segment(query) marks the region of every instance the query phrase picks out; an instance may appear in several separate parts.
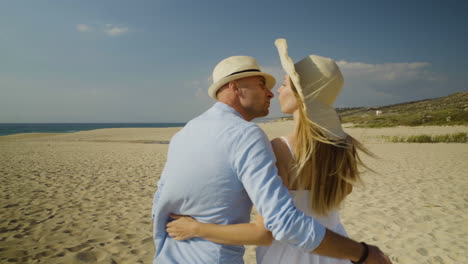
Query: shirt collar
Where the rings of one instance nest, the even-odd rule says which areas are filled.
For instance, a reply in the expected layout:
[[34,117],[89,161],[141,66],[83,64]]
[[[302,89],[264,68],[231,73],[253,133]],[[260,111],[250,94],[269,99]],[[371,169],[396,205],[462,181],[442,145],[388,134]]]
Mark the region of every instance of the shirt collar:
[[234,114],[241,118],[245,120],[242,115],[233,108],[230,106],[226,104],[221,102],[217,102],[216,104],[215,102],[214,108],[218,109],[218,110]]

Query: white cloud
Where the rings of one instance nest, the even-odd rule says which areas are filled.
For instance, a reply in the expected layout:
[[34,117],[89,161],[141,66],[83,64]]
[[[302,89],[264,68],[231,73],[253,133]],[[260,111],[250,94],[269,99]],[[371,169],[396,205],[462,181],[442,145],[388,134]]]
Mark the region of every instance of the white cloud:
[[188,89],[194,91],[195,96],[199,101],[204,102],[210,102],[213,100],[209,96],[207,91],[209,87],[212,83],[212,76],[207,76],[209,77],[202,78],[195,80],[184,82],[183,86]]
[[401,102],[429,98],[444,95],[444,90],[454,89],[448,85],[449,80],[446,74],[436,72],[431,69],[432,64],[425,62],[391,63],[375,64],[371,64],[359,62],[336,61],[342,71],[345,79],[345,86],[337,101],[337,106],[362,106],[391,104]]
[[127,33],[129,29],[127,28],[129,27],[117,26],[110,24],[106,24],[105,27],[104,31],[107,35],[112,36],[118,36]]
[[94,27],[88,24],[77,24],[76,26],[76,30],[80,32],[89,32],[94,31],[95,27],[99,33],[103,33],[107,35],[112,37],[122,35],[129,32],[129,28],[124,26],[120,26],[112,24],[102,24],[94,25]]
[[281,66],[260,66],[260,67],[262,71],[271,75],[276,78],[276,83],[275,87],[278,87],[283,81],[285,73]]
[[79,32],[87,32],[92,31],[92,27],[88,25],[84,24],[78,24],[77,23],[76,28]]
[[198,88],[197,89],[195,93],[195,97],[199,100],[203,102],[211,102],[213,99],[210,97],[209,96],[207,91],[209,90],[206,88],[200,88],[202,87]]
[[443,77],[429,70],[431,64],[424,62],[402,63],[369,64],[358,62],[336,61],[345,76],[351,78],[357,77],[363,80],[394,81],[402,81],[417,80],[434,81]]

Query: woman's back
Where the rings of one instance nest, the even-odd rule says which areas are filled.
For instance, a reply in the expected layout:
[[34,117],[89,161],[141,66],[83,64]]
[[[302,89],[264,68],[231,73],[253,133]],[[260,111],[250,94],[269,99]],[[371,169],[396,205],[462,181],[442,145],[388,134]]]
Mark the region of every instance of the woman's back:
[[[275,240],[269,247],[257,247],[256,253],[257,263],[272,263],[296,263],[300,264],[304,263],[313,264],[349,264],[349,261],[325,257],[305,252],[298,248],[294,248],[284,243]],[[312,210],[309,197],[311,194],[310,190],[290,190],[291,195],[295,204],[298,209],[307,215],[312,216],[324,226],[330,230],[347,237],[348,236],[340,220],[338,209],[333,209],[326,215],[319,215]],[[277,157],[277,164],[280,175],[285,183],[289,181],[288,176],[283,174],[288,171],[294,160],[294,154],[287,138],[283,137],[280,139],[276,139],[272,141],[273,148]],[[289,153],[284,153],[286,149],[289,149]]]
[[[308,253],[298,248],[294,248],[285,243],[274,240],[270,246],[266,247],[257,247],[256,254],[257,263],[260,264],[289,263],[306,264],[349,264],[349,260],[343,260],[326,257]],[[309,200],[310,190],[303,190],[295,191],[290,191],[296,207],[307,215],[312,216],[323,225],[334,232],[347,237],[348,236],[340,220],[339,213],[337,209],[331,211],[325,216],[315,214],[310,206]]]

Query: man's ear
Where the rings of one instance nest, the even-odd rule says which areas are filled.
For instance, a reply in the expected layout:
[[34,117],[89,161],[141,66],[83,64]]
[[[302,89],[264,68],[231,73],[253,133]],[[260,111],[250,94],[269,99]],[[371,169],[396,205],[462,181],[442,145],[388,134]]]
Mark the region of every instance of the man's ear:
[[239,85],[236,81],[233,81],[229,83],[229,87],[233,90],[235,95],[239,98],[244,98],[244,94],[243,91]]
[[230,81],[228,85],[229,89],[231,89],[234,93],[236,96],[240,96],[241,91],[240,90],[238,85],[237,82],[233,81]]

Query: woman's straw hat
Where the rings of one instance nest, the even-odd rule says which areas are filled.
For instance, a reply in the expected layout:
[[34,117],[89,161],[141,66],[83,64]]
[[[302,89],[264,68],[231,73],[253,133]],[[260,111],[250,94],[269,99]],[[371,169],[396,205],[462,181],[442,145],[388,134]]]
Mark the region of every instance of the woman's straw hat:
[[226,58],[217,64],[213,71],[213,84],[208,88],[208,93],[212,98],[217,99],[216,94],[219,89],[220,88],[231,81],[243,78],[254,76],[263,76],[265,79],[267,88],[271,90],[274,86],[276,82],[274,77],[266,73],[261,72],[260,68],[256,62],[255,58],[248,56],[234,56]]
[[339,68],[333,59],[323,57],[315,55],[309,55],[295,64],[288,55],[288,49],[286,39],[278,39],[274,42],[278,50],[282,66],[285,71],[289,76],[295,87],[301,99],[309,119],[320,127],[327,137],[334,139],[340,139],[346,137],[346,133],[343,131],[339,117],[333,107],[333,105],[344,84],[343,76]]

